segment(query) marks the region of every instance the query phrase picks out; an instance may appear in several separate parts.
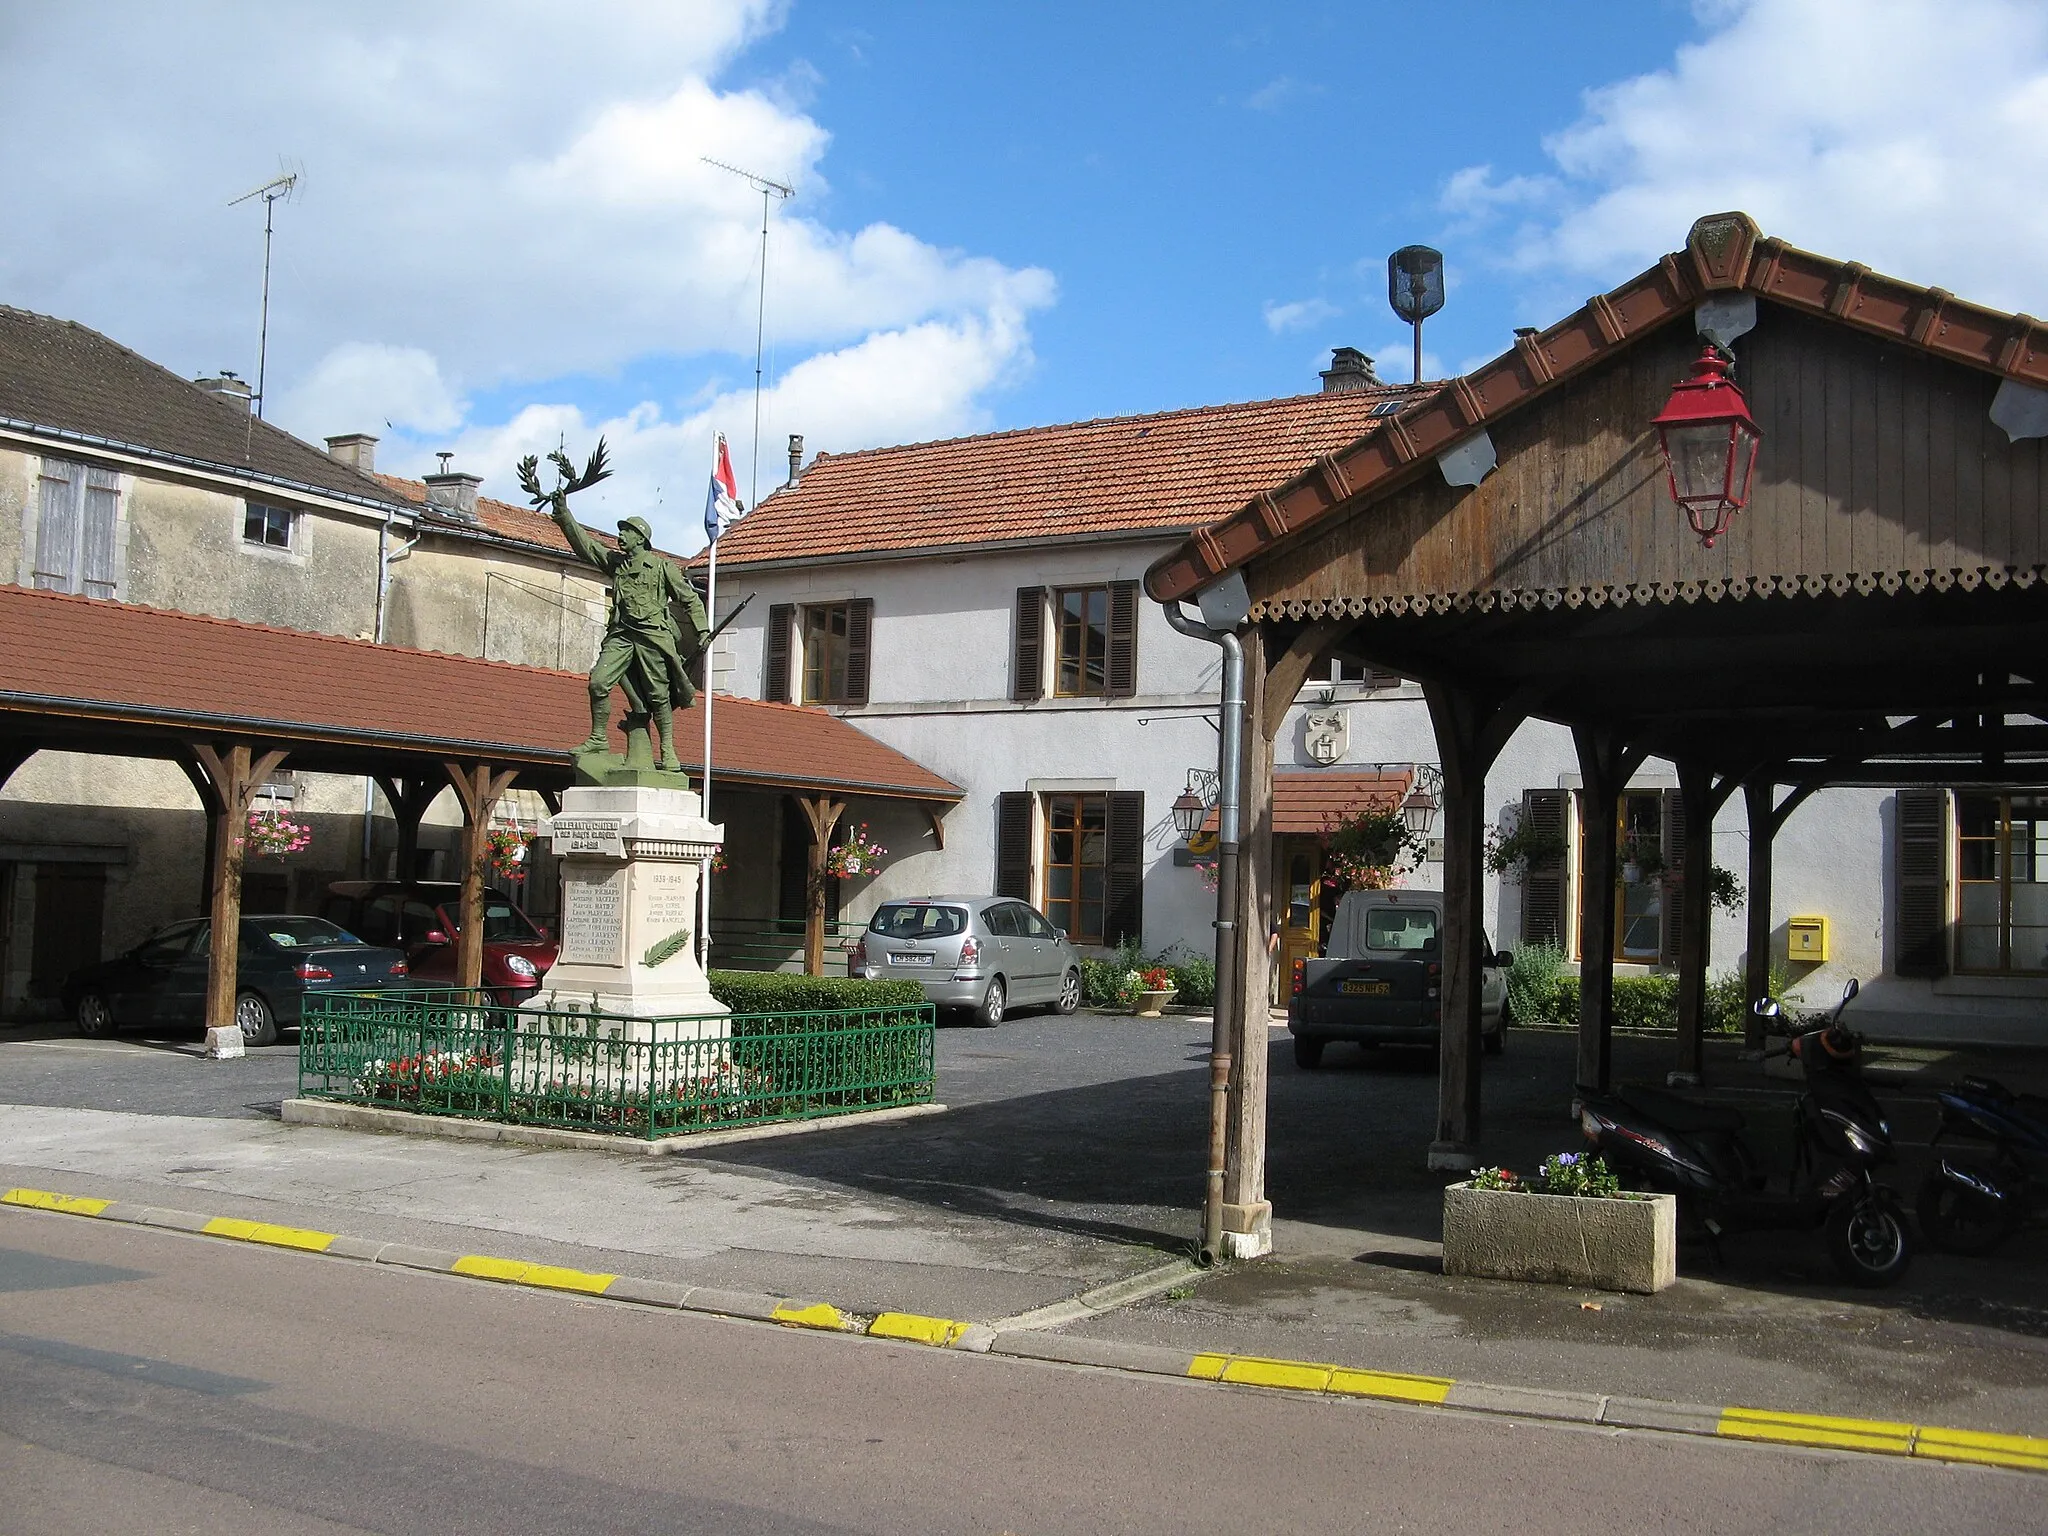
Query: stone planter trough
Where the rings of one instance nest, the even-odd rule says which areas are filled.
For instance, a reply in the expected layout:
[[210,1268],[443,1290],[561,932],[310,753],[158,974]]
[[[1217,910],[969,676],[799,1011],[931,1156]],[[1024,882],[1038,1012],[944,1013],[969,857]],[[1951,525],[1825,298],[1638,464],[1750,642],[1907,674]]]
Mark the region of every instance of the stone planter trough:
[[1139,990],[1133,1005],[1133,1012],[1137,1017],[1156,1018],[1162,1016],[1162,1008],[1178,993],[1176,988],[1154,990]]
[[1465,1181],[1444,1189],[1443,1264],[1444,1274],[1574,1285],[1648,1294],[1670,1286],[1676,1279],[1676,1197],[1665,1193],[1638,1198],[1589,1198],[1477,1189]]

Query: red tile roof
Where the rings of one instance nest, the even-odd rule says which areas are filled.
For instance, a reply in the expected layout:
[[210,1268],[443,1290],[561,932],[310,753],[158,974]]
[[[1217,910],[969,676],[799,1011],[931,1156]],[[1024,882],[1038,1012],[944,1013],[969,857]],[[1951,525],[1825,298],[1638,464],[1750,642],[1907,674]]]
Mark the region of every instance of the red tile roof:
[[[565,556],[571,553],[567,540],[551,516],[537,510],[479,496],[477,504],[477,528],[496,537],[537,547]],[[419,507],[427,505],[427,488],[423,482],[379,472],[374,477],[381,485]],[[449,518],[436,525],[460,529],[467,525]],[[602,542],[614,542],[613,536],[593,530]]]
[[817,457],[794,488],[777,491],[738,523],[719,542],[721,565],[1129,532],[1186,530],[1222,515],[1254,493],[1375,430],[1383,410],[1416,394],[1411,388],[1390,386],[1057,425]]
[[1862,265],[1805,252],[1764,234],[1747,214],[1728,211],[1695,221],[1683,252],[1675,253],[1540,332],[1518,333],[1514,347],[1469,374],[1429,387],[1367,439],[1331,446],[1327,461],[1248,489],[1237,505],[1214,512],[1179,548],[1155,561],[1144,578],[1148,595],[1163,603],[1187,597],[1313,524],[1348,513],[1433,469],[1438,454],[1681,316],[1710,295],[1747,293],[2021,383],[2048,389],[2048,323],[1963,302],[1942,289],[1923,288],[1872,272]]
[[[531,766],[566,779],[569,747],[587,733],[589,719],[585,676],[15,587],[0,587],[0,712],[13,712],[24,734],[36,736],[36,716],[124,729],[247,735],[322,751],[367,749],[457,755]],[[950,802],[961,798],[961,788],[825,711],[719,695],[715,703],[714,775],[728,782]],[[701,763],[702,719],[695,708],[675,718],[679,753],[689,767]]]
[[[1398,806],[1410,790],[1414,775],[1408,770],[1347,771],[1339,769],[1277,769],[1273,778],[1275,834],[1322,834],[1329,823],[1371,805],[1375,810]],[[1218,817],[1212,809],[1204,823],[1204,830],[1216,831]]]

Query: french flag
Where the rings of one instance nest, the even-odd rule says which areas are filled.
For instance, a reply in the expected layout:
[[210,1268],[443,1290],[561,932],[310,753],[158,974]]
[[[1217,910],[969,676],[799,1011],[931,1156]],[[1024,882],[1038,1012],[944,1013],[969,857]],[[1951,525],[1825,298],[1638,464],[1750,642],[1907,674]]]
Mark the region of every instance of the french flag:
[[725,437],[722,432],[716,435],[715,461],[709,484],[704,519],[707,538],[714,543],[723,531],[743,514],[744,508],[739,499],[736,481]]

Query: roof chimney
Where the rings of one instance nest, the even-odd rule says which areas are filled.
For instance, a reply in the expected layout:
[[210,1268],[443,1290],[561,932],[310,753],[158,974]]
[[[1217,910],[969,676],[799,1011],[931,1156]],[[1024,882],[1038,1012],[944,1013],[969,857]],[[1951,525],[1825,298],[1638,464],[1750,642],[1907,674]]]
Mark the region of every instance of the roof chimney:
[[351,433],[325,438],[330,457],[339,462],[353,467],[366,474],[374,474],[375,449],[379,439],[373,435],[361,433]]
[[477,507],[481,476],[449,470],[448,465],[454,454],[444,452],[437,455],[441,462],[441,471],[423,476],[429,511],[448,518],[473,524],[478,521]]
[[204,377],[193,380],[197,388],[246,412],[250,410],[252,391],[250,385],[230,370],[223,369],[217,377]]
[[789,467],[788,486],[793,487],[797,485],[801,473],[804,445],[803,434],[791,433],[788,438],[788,459]]
[[1383,382],[1375,374],[1372,357],[1353,347],[1333,348],[1331,366],[1320,373],[1323,393],[1339,393],[1381,387]]

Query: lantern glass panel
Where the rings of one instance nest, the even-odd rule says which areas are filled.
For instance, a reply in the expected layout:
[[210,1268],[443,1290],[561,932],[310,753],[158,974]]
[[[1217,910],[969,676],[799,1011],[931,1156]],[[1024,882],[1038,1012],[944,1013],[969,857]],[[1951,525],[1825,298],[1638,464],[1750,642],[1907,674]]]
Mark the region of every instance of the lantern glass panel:
[[1726,422],[1709,422],[1696,425],[1671,426],[1665,430],[1665,445],[1678,501],[1690,505],[1717,503],[1726,497],[1731,467],[1731,432],[1741,430]]
[[1206,810],[1204,803],[1190,791],[1184,790],[1173,804],[1171,810],[1176,829],[1184,841],[1189,838],[1198,830]]

